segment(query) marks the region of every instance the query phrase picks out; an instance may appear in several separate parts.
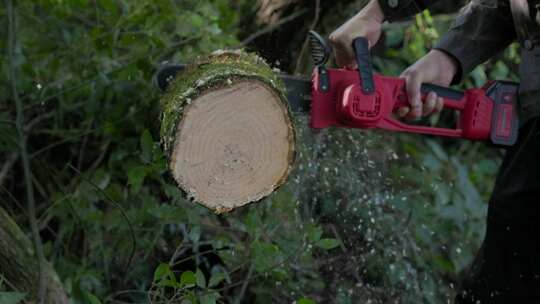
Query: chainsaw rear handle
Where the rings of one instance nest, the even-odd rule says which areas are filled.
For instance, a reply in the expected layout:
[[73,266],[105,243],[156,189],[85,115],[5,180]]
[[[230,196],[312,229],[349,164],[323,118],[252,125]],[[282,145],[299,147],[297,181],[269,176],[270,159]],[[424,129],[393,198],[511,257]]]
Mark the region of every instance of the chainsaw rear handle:
[[420,90],[422,94],[422,98],[425,99],[430,92],[433,92],[437,94],[437,96],[443,98],[444,107],[456,110],[463,110],[464,106],[465,106],[463,100],[464,96],[465,96],[464,92],[450,88],[432,84],[425,83],[421,85]]
[[[359,76],[363,93],[367,95],[375,93],[376,89],[373,74],[372,62],[369,49],[369,41],[363,37],[359,37],[353,40],[353,48],[355,53]],[[435,92],[438,96],[443,98],[444,102],[444,107],[458,110],[462,110],[464,107],[463,101],[464,93],[461,91],[433,84],[426,83],[421,86],[422,99],[424,99],[431,92]],[[408,104],[404,104],[403,106],[408,106]]]

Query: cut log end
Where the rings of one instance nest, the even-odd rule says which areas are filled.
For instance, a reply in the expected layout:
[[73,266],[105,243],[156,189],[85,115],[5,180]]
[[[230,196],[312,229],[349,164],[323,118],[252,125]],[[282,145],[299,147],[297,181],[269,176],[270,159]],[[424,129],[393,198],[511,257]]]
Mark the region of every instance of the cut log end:
[[277,91],[263,82],[255,79],[239,79],[232,83],[209,90],[190,102],[183,110],[182,117],[176,128],[174,144],[170,157],[170,167],[174,177],[180,186],[196,201],[219,213],[230,211],[235,208],[260,199],[270,194],[285,181],[291,168],[294,156],[294,132],[287,108]]

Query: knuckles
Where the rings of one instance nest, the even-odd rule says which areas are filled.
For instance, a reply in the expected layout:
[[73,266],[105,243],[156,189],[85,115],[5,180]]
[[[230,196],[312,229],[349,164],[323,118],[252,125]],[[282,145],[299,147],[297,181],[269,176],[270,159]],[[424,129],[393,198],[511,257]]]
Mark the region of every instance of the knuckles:
[[330,43],[334,46],[337,47],[341,47],[345,45],[344,41],[345,39],[343,35],[341,33],[337,32],[334,32],[330,34],[329,39]]
[[402,74],[402,77],[409,81],[418,78],[420,75],[420,73],[416,68],[412,67],[407,68]]

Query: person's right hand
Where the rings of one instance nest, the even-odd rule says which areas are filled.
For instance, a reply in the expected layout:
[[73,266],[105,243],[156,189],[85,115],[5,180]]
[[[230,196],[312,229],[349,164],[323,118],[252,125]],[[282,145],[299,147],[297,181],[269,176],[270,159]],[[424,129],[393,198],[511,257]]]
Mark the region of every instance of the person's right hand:
[[443,107],[443,99],[434,92],[430,92],[422,103],[421,96],[421,84],[428,83],[444,86],[449,86],[452,80],[458,71],[459,65],[455,59],[446,53],[439,50],[434,49],[420,59],[404,71],[400,77],[405,79],[406,83],[406,89],[410,106],[399,108],[397,114],[401,117],[405,117],[414,119],[431,114],[435,112],[439,112]]
[[355,55],[352,44],[354,39],[360,37],[368,38],[370,48],[376,44],[381,35],[382,27],[382,23],[384,20],[384,15],[381,8],[378,3],[378,0],[371,0],[359,13],[350,19],[344,24],[334,31],[329,37],[330,43],[332,44],[334,52],[336,64],[341,67],[355,68],[356,64]]

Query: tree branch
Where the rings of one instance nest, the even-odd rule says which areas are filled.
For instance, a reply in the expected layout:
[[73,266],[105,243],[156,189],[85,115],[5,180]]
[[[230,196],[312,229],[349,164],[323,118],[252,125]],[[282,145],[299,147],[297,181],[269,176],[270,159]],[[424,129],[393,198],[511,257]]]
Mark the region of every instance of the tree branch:
[[39,280],[37,298],[37,303],[41,304],[45,303],[47,288],[47,279],[45,269],[45,259],[42,242],[39,233],[36,216],[36,210],[34,192],[31,176],[31,171],[28,153],[26,143],[27,138],[24,129],[24,119],[23,106],[18,94],[16,79],[16,70],[14,56],[14,51],[16,46],[15,23],[15,15],[12,0],[5,0],[7,9],[8,19],[8,53],[9,69],[13,99],[15,103],[16,111],[16,127],[19,139],[20,156],[22,161],[24,173],[28,212],[35,252],[38,260],[39,274]]
[[[307,35],[302,46],[302,48],[298,56],[294,72],[295,74],[299,73],[300,65],[301,65],[302,59],[306,51],[308,46],[309,38]],[[320,0],[316,0],[315,13],[314,19],[309,29],[310,30],[314,30],[314,29],[317,24],[319,20],[320,14]]]
[[254,40],[261,36],[271,32],[283,25],[294,20],[299,17],[305,14],[308,10],[309,9],[302,9],[288,16],[281,19],[277,22],[266,27],[252,34],[240,42],[239,48],[246,46]]
[[17,153],[12,153],[7,159],[2,167],[2,168],[0,171],[0,186],[3,185],[5,179],[7,175],[10,171],[12,167],[16,162],[19,157],[19,154]]
[[253,273],[254,269],[254,264],[252,263],[249,268],[246,280],[244,282],[241,288],[240,294],[235,302],[236,303],[238,304],[243,303],[243,299],[247,290],[248,285],[252,278]]

